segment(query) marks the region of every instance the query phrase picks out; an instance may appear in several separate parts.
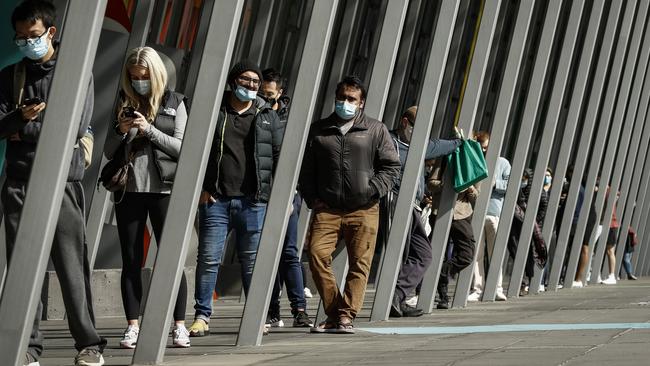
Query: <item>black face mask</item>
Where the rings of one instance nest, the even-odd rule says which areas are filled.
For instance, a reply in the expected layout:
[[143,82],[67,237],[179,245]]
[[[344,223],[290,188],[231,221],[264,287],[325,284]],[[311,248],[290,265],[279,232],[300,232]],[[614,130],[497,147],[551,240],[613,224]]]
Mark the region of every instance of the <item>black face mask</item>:
[[276,98],[270,98],[265,96],[259,95],[272,106],[273,106],[278,103]]

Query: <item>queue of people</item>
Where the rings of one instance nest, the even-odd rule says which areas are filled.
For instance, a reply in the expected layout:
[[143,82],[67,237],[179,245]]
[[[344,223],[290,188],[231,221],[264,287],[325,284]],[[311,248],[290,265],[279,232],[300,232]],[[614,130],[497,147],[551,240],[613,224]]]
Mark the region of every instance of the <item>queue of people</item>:
[[[362,308],[381,221],[389,226],[417,116],[417,105],[402,112],[394,132],[364,112],[367,94],[364,82],[355,76],[346,76],[336,85],[334,112],[312,124],[294,199],[264,331],[285,325],[280,315],[280,292],[285,284],[295,327],[309,328],[312,333],[354,334],[354,322]],[[241,266],[241,280],[245,294],[249,289],[264,221],[291,103],[282,74],[271,68],[262,71],[258,65],[245,59],[234,64],[229,72],[202,187],[198,207],[199,236],[194,293],[194,318],[188,329],[185,325],[185,311],[188,294],[187,282],[183,274],[175,305],[171,331],[172,347],[190,348],[191,338],[209,336],[213,305],[213,295],[229,233],[235,232],[234,246]],[[119,97],[103,152],[110,161],[127,159],[121,180],[112,180],[116,217],[122,260],[121,291],[126,327],[118,346],[130,349],[137,347],[143,286],[140,273],[144,254],[143,232],[149,217],[158,243],[166,216],[188,116],[188,98],[169,87],[167,71],[158,53],[148,46],[129,50],[121,73]],[[49,89],[56,62],[57,49],[54,5],[46,1],[26,0],[15,9],[12,18],[16,45],[26,58],[0,71],[0,138],[7,140],[7,178],[2,191],[9,266]],[[82,178],[89,156],[84,140],[88,138],[94,100],[92,79],[82,114],[51,255],[61,285],[69,326],[78,351],[75,365],[102,365],[106,340],[97,334],[90,290],[90,270],[86,256]],[[480,300],[487,266],[494,249],[501,208],[510,179],[510,162],[501,156],[492,183],[475,183],[459,193],[454,208],[448,244],[438,284],[438,309],[449,308],[449,280],[466,267],[474,265],[474,281],[468,301]],[[425,312],[416,306],[419,287],[432,260],[432,246],[445,244],[431,242],[430,228],[435,222],[446,158],[462,144],[462,133],[455,131],[449,139],[430,139],[411,212],[412,220],[391,306],[391,317],[419,317]],[[324,304],[326,320],[315,325],[307,312],[305,277],[299,249],[298,220],[303,201],[313,212],[305,245],[315,286]],[[552,184],[552,169],[545,172],[544,187],[526,268],[527,279],[532,277],[534,265],[544,267],[546,260],[545,244],[539,232],[544,221],[546,197]],[[491,192],[484,228],[484,242],[476,244],[472,227],[474,206],[482,188]],[[524,175],[510,239],[515,252],[530,189],[532,170]],[[332,266],[332,254],[342,238],[348,254],[349,267],[343,291],[338,286]],[[43,350],[39,321],[42,309],[39,305],[24,365],[36,366]],[[607,252],[610,274],[602,283],[615,283],[613,250],[619,229],[615,216],[610,227]],[[629,279],[636,279],[628,262],[637,241],[631,233],[624,267]],[[486,154],[490,136],[483,131],[472,134]],[[496,300],[505,301],[500,270]],[[380,200],[389,212],[380,211]]]

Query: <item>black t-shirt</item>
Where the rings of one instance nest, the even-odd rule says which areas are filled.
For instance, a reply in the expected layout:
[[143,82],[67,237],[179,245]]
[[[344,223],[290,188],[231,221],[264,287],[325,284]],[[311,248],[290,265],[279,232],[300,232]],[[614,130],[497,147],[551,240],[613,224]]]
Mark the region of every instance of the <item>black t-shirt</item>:
[[254,196],[257,189],[257,182],[255,160],[254,162],[255,127],[253,123],[256,113],[256,108],[253,106],[241,114],[239,114],[228,105],[226,107],[226,122],[223,140],[223,154],[221,159],[220,174],[218,190],[221,195],[233,197],[240,196]]

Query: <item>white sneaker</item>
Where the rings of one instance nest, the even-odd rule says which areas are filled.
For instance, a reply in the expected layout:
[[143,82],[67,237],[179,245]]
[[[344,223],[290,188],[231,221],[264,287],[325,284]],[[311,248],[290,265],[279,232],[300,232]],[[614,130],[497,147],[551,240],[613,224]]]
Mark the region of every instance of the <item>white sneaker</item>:
[[172,343],[173,347],[180,348],[186,348],[190,347],[190,343],[189,332],[184,325],[175,325],[172,331]]
[[597,279],[597,283],[603,283],[603,282],[602,278],[600,274],[598,274]]
[[610,274],[607,279],[603,280],[602,283],[602,284],[609,285],[615,285],[617,282],[616,278],[614,274]]
[[538,292],[545,292],[545,287],[542,283],[539,288]]
[[506,301],[507,299],[506,295],[502,292],[504,291],[497,291],[495,295],[495,301]]
[[417,306],[418,300],[418,295],[416,295],[414,296],[409,298],[405,300],[405,303],[410,306],[415,307]]
[[469,302],[477,302],[479,301],[481,297],[481,293],[477,292],[479,291],[474,291],[468,295],[467,300]]
[[120,347],[128,349],[135,349],[139,333],[139,327],[134,326],[130,324],[125,331],[122,339],[120,342]]
[[572,286],[572,288],[583,288],[584,286],[582,282],[580,281],[573,281]]
[[305,287],[304,290],[304,297],[307,298],[312,298],[313,296],[313,295],[311,291],[308,287]]

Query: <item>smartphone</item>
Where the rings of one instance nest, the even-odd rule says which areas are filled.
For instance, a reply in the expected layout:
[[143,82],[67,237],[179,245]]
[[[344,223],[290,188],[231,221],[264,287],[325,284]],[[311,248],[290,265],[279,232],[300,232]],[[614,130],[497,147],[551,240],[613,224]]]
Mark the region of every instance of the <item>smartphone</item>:
[[43,101],[40,97],[32,97],[34,98],[29,98],[24,100],[23,103],[26,106],[33,105],[37,105],[44,102]]
[[122,111],[124,116],[127,117],[131,118],[135,118],[137,117],[135,113],[135,108],[134,108],[130,106],[126,106],[128,107],[124,107]]

